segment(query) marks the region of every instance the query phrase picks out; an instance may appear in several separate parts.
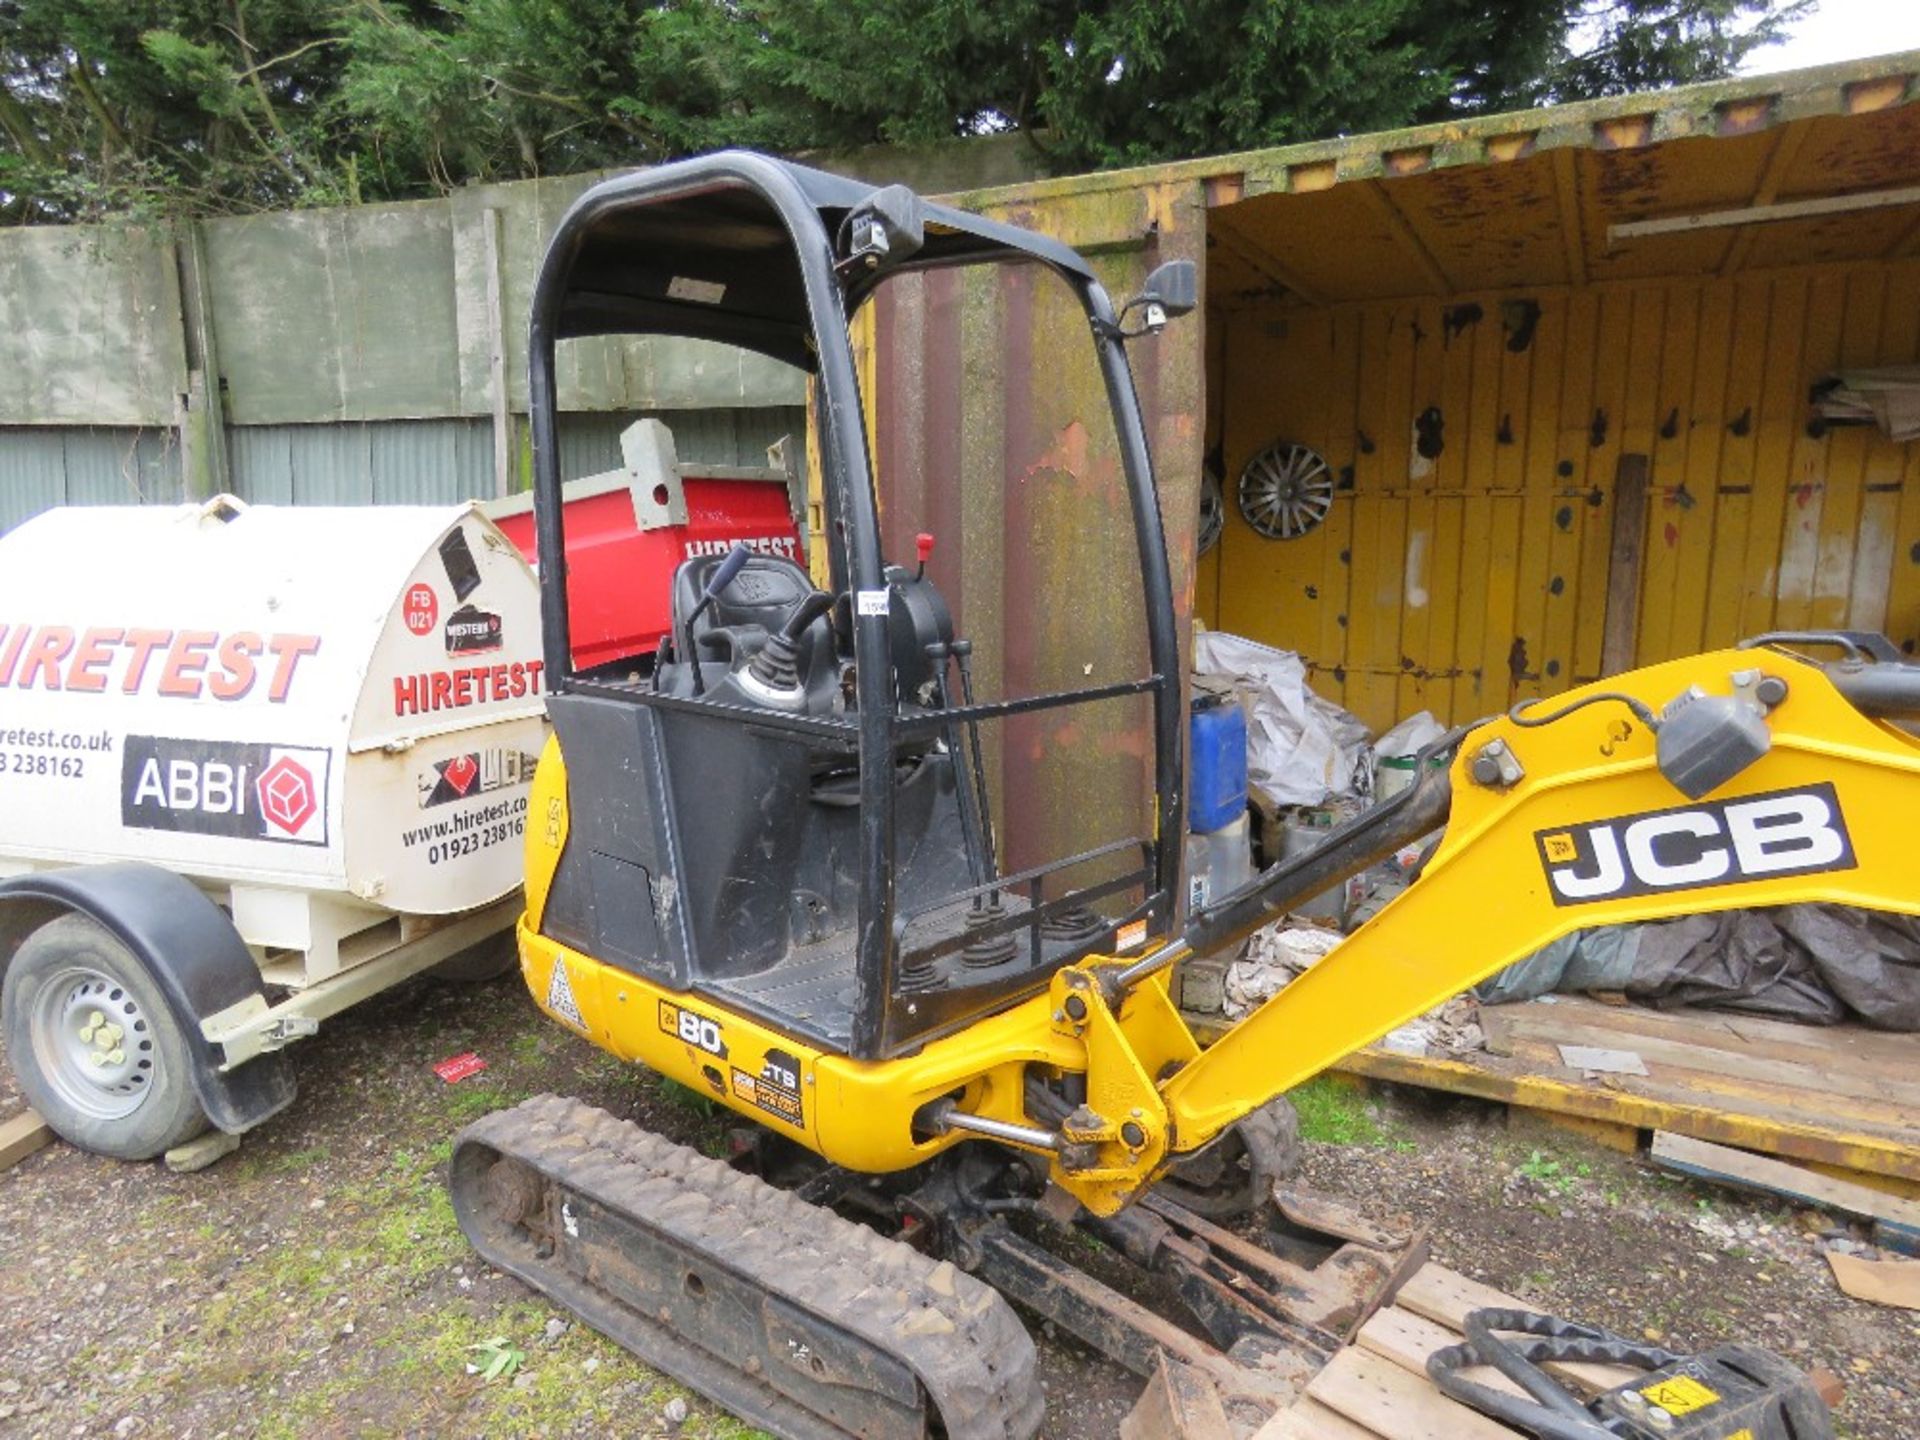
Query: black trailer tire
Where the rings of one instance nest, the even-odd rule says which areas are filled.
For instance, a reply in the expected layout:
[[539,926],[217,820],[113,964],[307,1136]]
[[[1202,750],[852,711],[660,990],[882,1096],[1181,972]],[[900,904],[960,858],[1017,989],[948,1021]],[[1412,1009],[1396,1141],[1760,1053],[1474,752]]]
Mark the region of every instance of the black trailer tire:
[[480,984],[493,981],[518,967],[519,957],[515,930],[508,928],[456,953],[427,972],[443,982],[461,984]]
[[0,1028],[10,1062],[25,1098],[55,1132],[78,1148],[122,1160],[150,1160],[203,1132],[209,1123],[194,1089],[191,1058],[185,1038],[162,991],[132,953],[90,918],[70,913],[41,926],[16,951],[0,991]]

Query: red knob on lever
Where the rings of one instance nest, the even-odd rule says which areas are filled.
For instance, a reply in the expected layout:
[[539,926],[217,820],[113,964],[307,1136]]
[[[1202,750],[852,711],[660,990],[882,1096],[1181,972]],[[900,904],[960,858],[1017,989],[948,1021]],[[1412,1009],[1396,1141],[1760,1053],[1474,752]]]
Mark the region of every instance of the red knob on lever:
[[919,564],[916,579],[923,579],[927,563],[933,552],[935,545],[935,536],[929,532],[919,532],[916,536],[916,547]]

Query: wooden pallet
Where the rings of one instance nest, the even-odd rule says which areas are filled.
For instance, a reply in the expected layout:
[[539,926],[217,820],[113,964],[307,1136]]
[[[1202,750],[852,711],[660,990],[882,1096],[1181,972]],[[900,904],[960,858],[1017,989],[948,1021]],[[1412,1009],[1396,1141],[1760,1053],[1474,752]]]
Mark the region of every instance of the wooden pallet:
[[[1360,1330],[1354,1342],[1313,1378],[1295,1405],[1274,1415],[1253,1440],[1514,1440],[1519,1433],[1446,1397],[1425,1375],[1426,1356],[1461,1340],[1460,1329],[1468,1312],[1485,1307],[1525,1307],[1521,1301],[1431,1262],[1400,1288],[1393,1306],[1375,1313]],[[1596,1393],[1633,1379],[1639,1372],[1623,1367],[1596,1365],[1548,1366],[1586,1393]],[[1522,1392],[1499,1374],[1482,1368],[1469,1372],[1474,1379],[1514,1394]]]
[[[1489,1051],[1443,1058],[1411,1056],[1374,1047],[1349,1056],[1338,1068],[1351,1074],[1461,1093],[1616,1130],[1631,1144],[1642,1131],[1661,1130],[1800,1161],[1911,1196],[1920,1194],[1920,1035],[1894,1035],[1854,1025],[1815,1028],[1709,1011],[1665,1012],[1559,996],[1553,1001],[1481,1007]],[[1648,1075],[1590,1075],[1562,1064],[1561,1044],[1630,1051],[1640,1056]]]

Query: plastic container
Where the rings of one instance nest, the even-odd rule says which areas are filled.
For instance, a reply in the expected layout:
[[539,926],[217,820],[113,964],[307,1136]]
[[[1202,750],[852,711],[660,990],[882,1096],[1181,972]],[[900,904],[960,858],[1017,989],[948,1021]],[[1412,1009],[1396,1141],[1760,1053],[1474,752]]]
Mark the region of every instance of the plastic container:
[[1189,834],[1186,840],[1186,868],[1189,914],[1208,907],[1250,881],[1254,874],[1248,817],[1244,811],[1233,823],[1210,832]]
[[[228,897],[243,938],[263,948],[308,950],[308,902],[373,914],[453,915],[489,904],[518,887],[532,768],[546,737],[537,584],[515,548],[473,507],[257,508],[222,496],[201,505],[67,508],[48,511],[0,538],[0,874],[64,865],[136,860],[163,866]],[[300,911],[299,925],[260,917]]]
[[1221,829],[1244,817],[1247,801],[1247,732],[1244,712],[1230,697],[1202,692],[1194,697],[1190,712],[1191,781],[1189,795],[1188,822],[1190,833],[1206,833]]
[[[1381,756],[1376,759],[1374,797],[1376,802],[1387,799],[1410,788],[1414,782],[1418,758],[1413,755],[1399,756]],[[1430,768],[1444,768],[1444,760],[1437,756],[1429,761]]]

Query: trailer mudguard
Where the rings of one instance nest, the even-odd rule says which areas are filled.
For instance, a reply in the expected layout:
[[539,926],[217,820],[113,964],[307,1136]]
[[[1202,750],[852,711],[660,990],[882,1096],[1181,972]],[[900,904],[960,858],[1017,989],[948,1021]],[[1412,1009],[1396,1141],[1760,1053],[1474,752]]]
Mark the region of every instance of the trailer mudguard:
[[33,929],[62,914],[78,912],[92,918],[137,956],[161,990],[185,1038],[197,1097],[214,1126],[239,1135],[284,1109],[297,1093],[293,1071],[283,1055],[268,1054],[230,1072],[222,1072],[220,1050],[203,1037],[202,1021],[263,991],[257,964],[226,914],[189,880],[158,867],[140,862],[117,862],[36,872],[0,881],[0,971]]

